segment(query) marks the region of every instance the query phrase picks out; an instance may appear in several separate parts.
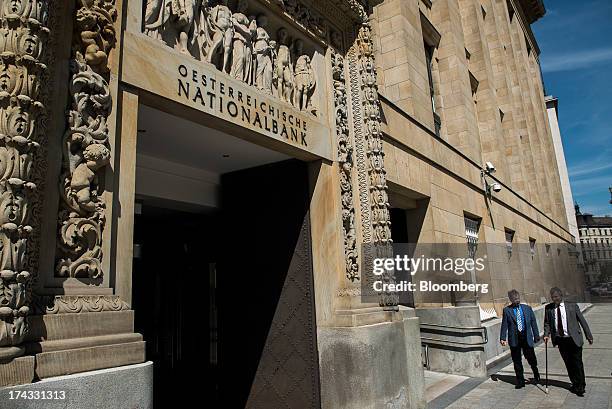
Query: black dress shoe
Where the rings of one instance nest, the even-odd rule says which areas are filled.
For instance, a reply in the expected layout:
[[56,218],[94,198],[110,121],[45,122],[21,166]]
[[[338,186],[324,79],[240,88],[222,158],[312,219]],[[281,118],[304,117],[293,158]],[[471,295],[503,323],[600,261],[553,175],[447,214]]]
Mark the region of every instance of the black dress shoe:
[[533,382],[534,384],[538,384],[541,383],[541,378],[539,374],[537,373],[535,373],[533,378]]
[[524,382],[520,382],[515,385],[515,389],[520,389],[525,387],[525,382],[523,381]]

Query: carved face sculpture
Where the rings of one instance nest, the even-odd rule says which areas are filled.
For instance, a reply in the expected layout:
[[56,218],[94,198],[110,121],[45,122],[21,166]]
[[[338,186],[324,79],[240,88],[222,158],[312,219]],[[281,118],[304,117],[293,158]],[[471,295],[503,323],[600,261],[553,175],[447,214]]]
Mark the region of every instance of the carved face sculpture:
[[100,168],[108,163],[110,158],[110,151],[104,145],[95,143],[88,146],[83,153],[84,158],[87,162],[87,166],[92,170],[96,170]]
[[5,14],[14,14],[21,15],[24,11],[25,5],[29,2],[26,0],[11,0],[5,2],[5,6],[4,8]]
[[25,54],[37,58],[39,53],[40,45],[40,40],[37,36],[27,33],[20,37],[20,41],[19,46],[20,50]]
[[288,34],[287,30],[285,28],[281,28],[277,31],[277,35],[278,43],[282,45],[286,45]]
[[302,54],[303,50],[303,41],[300,39],[296,39],[294,42],[294,49],[295,55],[299,56]]

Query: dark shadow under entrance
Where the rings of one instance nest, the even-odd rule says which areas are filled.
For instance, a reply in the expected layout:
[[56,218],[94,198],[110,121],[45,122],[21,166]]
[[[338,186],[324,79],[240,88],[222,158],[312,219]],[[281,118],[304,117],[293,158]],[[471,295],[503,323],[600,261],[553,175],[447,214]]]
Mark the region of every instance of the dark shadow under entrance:
[[155,363],[154,400],[156,407],[169,407],[179,393],[206,393],[206,401],[220,408],[320,408],[310,234],[308,175],[306,164],[295,159],[221,174],[219,204],[217,208],[184,211],[173,205],[143,198],[141,213],[135,216],[135,254],[133,276],[133,306],[136,318],[136,330],[142,333],[147,343],[147,358]]

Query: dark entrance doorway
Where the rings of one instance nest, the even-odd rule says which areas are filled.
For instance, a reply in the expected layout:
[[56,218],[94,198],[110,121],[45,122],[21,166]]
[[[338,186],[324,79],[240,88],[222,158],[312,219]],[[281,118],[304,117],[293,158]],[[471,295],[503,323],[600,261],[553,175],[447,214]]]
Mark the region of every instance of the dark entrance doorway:
[[[133,307],[136,313],[136,330],[142,333],[147,343],[147,357],[155,363],[155,405],[164,408],[176,400],[174,393],[202,391],[206,382],[209,401],[214,407],[233,408],[320,408],[310,235],[308,175],[306,164],[295,159],[222,174],[221,179],[220,209],[194,213],[151,206],[145,201],[135,224],[135,241],[141,248],[140,258],[135,258],[133,277]],[[207,336],[209,340],[208,352],[204,343]],[[208,375],[203,372],[207,363]]]

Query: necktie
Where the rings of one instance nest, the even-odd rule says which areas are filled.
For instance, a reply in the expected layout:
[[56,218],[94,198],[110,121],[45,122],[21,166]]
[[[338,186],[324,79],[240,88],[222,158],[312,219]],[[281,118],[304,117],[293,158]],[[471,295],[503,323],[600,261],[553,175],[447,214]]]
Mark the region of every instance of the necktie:
[[517,309],[517,321],[518,331],[521,332],[523,331],[523,326],[522,315],[520,305]]
[[562,320],[561,312],[561,308],[560,304],[557,308],[557,326],[558,336],[564,337],[563,336],[565,335]]

